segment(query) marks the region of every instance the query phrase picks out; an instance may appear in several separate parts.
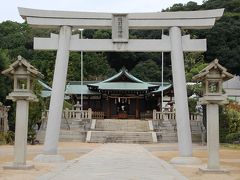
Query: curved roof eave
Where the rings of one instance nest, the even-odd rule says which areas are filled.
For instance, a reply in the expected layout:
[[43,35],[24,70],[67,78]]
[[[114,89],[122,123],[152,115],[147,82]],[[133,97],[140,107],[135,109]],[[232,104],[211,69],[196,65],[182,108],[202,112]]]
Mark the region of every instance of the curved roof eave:
[[159,89],[151,92],[152,93],[159,93],[166,90],[171,88],[172,86],[172,84],[171,84],[167,86],[162,86],[164,87],[160,86],[159,85]]

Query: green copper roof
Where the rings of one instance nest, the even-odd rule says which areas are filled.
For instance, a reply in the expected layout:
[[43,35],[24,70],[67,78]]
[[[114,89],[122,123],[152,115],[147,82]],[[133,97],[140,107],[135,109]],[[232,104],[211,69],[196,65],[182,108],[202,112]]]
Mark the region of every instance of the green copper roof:
[[38,79],[38,83],[40,83],[40,84],[43,88],[43,90],[47,91],[51,91],[52,89],[52,88],[43,82],[39,80]]
[[128,72],[126,68],[122,68],[120,71],[120,72],[113,76],[101,82],[103,83],[110,82],[114,82],[120,78],[120,77],[125,75],[128,80],[131,81],[138,83],[144,83],[143,81],[135,77],[129,73]]
[[123,82],[111,82],[107,83],[97,83],[98,89],[103,90],[122,90],[126,91],[131,90],[148,90],[150,86],[151,87],[156,87],[158,86],[147,84],[149,83],[139,83]]
[[95,92],[88,89],[87,85],[82,85],[82,86],[77,84],[71,85],[73,84],[67,84],[66,87],[65,94],[81,94],[81,93],[85,95],[90,95],[90,94],[94,95],[95,94],[100,94],[97,92]]
[[154,91],[150,92],[153,93],[159,93],[168,89],[172,87],[172,85],[168,83],[164,83],[162,87],[161,84],[158,89]]
[[124,67],[120,72],[113,76],[101,82],[87,85],[89,88],[95,90],[111,90],[116,91],[114,90],[127,91],[147,91],[150,89],[148,88],[153,88],[154,91],[156,89],[160,86],[158,85],[150,84],[139,79],[135,77],[129,73],[127,71]]
[[[165,90],[169,89],[172,85],[169,83],[164,82],[162,87],[160,82],[145,82],[135,77],[129,73],[127,71],[124,67],[120,72],[113,76],[105,80],[100,82],[92,81],[84,81],[82,86],[79,81],[71,81],[66,85],[65,94],[65,95],[69,95],[73,94],[80,95],[81,93],[84,95],[99,95],[102,93],[100,92],[109,91],[113,91],[119,93],[118,91],[120,91],[127,92],[125,91],[136,93],[136,92],[147,93],[158,93]],[[51,90],[53,89],[41,81],[39,81],[43,88],[41,95],[43,97],[47,97],[51,96]]]
[[42,90],[41,93],[41,97],[46,98],[46,97],[50,97],[51,95],[51,91]]

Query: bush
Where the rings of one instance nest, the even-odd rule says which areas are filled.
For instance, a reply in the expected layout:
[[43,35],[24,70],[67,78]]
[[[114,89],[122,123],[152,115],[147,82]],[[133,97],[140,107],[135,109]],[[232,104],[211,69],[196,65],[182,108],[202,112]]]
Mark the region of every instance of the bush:
[[237,142],[240,143],[240,132],[236,132],[238,133],[231,133],[226,136],[226,141],[229,143],[233,143]]
[[0,145],[7,144],[13,144],[14,142],[14,132],[10,131],[6,132],[0,132]]
[[230,107],[224,108],[225,107],[220,107],[220,118],[219,116],[220,124],[220,142],[223,143],[227,142],[227,138],[226,140],[227,135],[234,133],[239,133],[240,131],[240,112],[239,112],[234,109],[228,108]]
[[192,98],[191,100],[189,97],[188,101],[189,111],[189,113],[193,113],[191,114],[196,113],[197,100]]
[[233,109],[229,109],[228,111],[228,115],[229,119],[228,118],[229,122],[229,133],[233,133],[240,132],[240,112],[237,111]]

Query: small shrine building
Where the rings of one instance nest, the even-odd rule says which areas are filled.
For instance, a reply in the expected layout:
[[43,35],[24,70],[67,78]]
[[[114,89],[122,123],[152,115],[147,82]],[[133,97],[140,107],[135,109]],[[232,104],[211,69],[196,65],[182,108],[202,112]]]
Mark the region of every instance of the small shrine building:
[[79,81],[72,81],[67,84],[66,87],[65,95],[69,97],[75,105],[79,101],[80,103],[81,94],[83,94],[83,109],[91,108],[94,112],[100,112],[104,113],[104,118],[133,119],[137,119],[145,117],[147,114],[152,115],[152,110],[155,109],[160,110],[161,104],[161,92],[164,91],[164,104],[171,104],[173,101],[173,89],[171,83],[163,83],[163,87],[161,82],[145,82],[137,78],[128,72],[124,67],[120,72],[109,78],[103,81],[97,82],[89,81],[85,81],[82,86]]

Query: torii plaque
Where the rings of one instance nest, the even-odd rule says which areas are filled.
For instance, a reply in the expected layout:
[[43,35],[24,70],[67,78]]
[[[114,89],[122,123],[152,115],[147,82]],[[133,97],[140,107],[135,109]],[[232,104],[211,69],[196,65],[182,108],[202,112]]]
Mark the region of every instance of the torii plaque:
[[[176,110],[176,114],[179,154],[180,158],[175,158],[172,162],[178,163],[183,162],[185,158],[191,161],[192,151],[192,146],[189,117],[184,62],[183,52],[206,51],[206,39],[190,39],[189,35],[182,36],[181,29],[207,29],[213,27],[216,20],[220,18],[223,14],[224,9],[209,10],[201,11],[173,12],[141,13],[116,14],[106,13],[54,11],[19,8],[19,13],[31,26],[50,27],[59,27],[60,31],[59,35],[52,33],[50,38],[34,38],[34,49],[43,50],[57,50],[57,54],[53,82],[48,121],[44,145],[44,154],[49,155],[56,155],[59,136],[62,110],[68,63],[70,51],[106,51],[129,52],[171,52],[171,58]],[[112,29],[112,39],[79,39],[79,35],[71,35],[72,30],[77,28],[86,29]],[[128,34],[130,29],[169,29],[169,36],[163,35],[161,39],[129,39]]]

